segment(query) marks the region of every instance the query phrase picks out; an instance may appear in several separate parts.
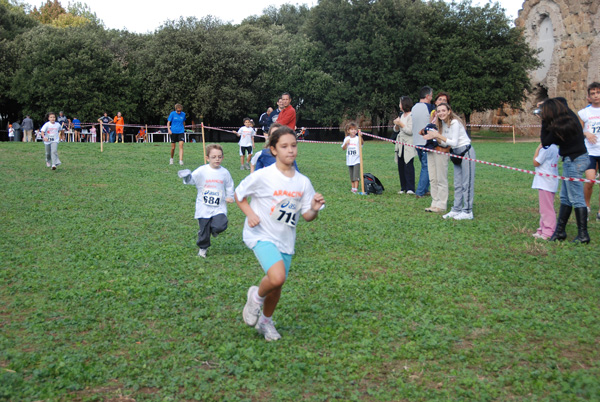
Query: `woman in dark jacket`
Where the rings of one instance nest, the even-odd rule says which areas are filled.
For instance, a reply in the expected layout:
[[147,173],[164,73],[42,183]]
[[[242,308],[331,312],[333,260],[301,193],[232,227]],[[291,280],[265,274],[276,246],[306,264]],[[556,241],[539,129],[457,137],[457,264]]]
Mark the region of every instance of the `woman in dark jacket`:
[[[544,147],[555,143],[559,148],[559,153],[563,161],[563,176],[578,179],[582,177],[589,162],[587,151],[584,141],[583,130],[577,116],[568,106],[566,99],[558,97],[545,100],[541,106],[542,127],[541,132],[541,142]],[[549,240],[553,241],[557,240],[562,241],[566,239],[566,225],[573,208],[575,212],[578,228],[578,234],[573,243],[589,243],[590,239],[587,229],[587,207],[584,199],[583,182],[577,181],[564,180],[560,194],[561,205],[559,210],[556,229],[554,233]]]

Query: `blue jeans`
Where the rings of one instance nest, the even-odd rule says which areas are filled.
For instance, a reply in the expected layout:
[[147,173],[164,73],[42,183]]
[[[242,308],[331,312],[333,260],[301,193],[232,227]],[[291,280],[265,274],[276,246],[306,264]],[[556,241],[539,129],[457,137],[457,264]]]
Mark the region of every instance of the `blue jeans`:
[[[563,183],[560,194],[560,198],[561,204],[574,207],[574,208],[587,207],[584,199],[583,182],[564,180]],[[573,178],[582,178],[585,171],[589,163],[589,159],[588,152],[572,160],[568,157],[565,157],[563,161],[563,176]]]
[[427,152],[421,149],[417,149],[417,153],[421,164],[421,168],[419,178],[418,187],[417,185],[416,195],[420,196],[424,196],[427,192],[429,188],[429,177],[427,161]]

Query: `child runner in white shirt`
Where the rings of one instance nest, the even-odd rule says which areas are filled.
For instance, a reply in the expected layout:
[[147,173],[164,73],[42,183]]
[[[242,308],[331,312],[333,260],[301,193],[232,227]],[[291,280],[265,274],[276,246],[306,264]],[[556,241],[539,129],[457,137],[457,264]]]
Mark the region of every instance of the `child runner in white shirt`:
[[[282,287],[288,274],[294,249],[296,234],[296,224],[301,214],[305,221],[314,221],[325,202],[323,196],[315,192],[310,180],[295,169],[294,164],[297,154],[297,142],[295,132],[287,127],[281,127],[271,134],[269,141],[270,151],[276,158],[276,163],[256,171],[244,179],[235,190],[235,200],[246,216],[243,232],[243,238],[246,245],[253,250],[266,275],[262,279],[259,286],[251,286],[247,293],[247,302],[243,310],[243,319],[247,325],[252,326],[269,341],[280,339],[280,335],[274,327],[272,316],[280,298]],[[261,316],[261,305],[264,309]]]
[[55,113],[50,112],[48,116],[49,121],[44,124],[40,130],[42,134],[45,147],[46,165],[56,171],[57,166],[61,164],[61,161],[59,160],[57,151],[60,138],[60,132],[63,126],[57,122]]
[[359,132],[358,124],[354,122],[349,122],[345,128],[346,137],[345,137],[341,148],[346,151],[346,165],[348,166],[351,183],[351,191],[357,194],[360,177],[360,157],[359,142],[361,147],[363,143],[361,138],[357,136]]
[[[233,131],[240,139],[238,143],[240,147],[240,160],[241,164],[240,171],[245,169],[250,170],[250,163],[252,156],[254,144],[254,137],[256,133],[254,128],[252,126],[252,120],[246,116],[243,121],[244,125],[237,132]],[[244,155],[247,154],[247,162],[244,161]]]
[[[554,207],[554,197],[558,189],[559,181],[557,177],[546,177],[535,175],[533,181],[532,188],[538,189],[539,195],[539,208],[540,216],[539,227],[535,233],[533,233],[533,237],[545,240],[551,237],[555,230],[556,226],[556,215]],[[558,176],[558,167],[559,151],[557,146],[553,144],[546,148],[539,144],[535,152],[533,162],[536,173],[548,174]]]
[[179,171],[178,175],[183,179],[184,184],[195,185],[198,190],[195,217],[199,222],[199,227],[197,244],[199,248],[199,256],[205,258],[207,250],[210,246],[210,235],[216,236],[227,229],[228,224],[226,203],[233,203],[234,182],[228,170],[221,166],[223,158],[223,150],[220,144],[210,144],[205,148],[209,163],[198,168],[193,173],[188,169]]

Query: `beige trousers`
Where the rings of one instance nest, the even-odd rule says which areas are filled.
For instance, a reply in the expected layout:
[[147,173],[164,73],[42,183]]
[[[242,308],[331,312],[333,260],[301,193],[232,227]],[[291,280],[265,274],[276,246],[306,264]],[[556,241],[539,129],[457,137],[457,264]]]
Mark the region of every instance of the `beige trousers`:
[[442,210],[447,210],[448,192],[448,169],[449,157],[438,153],[430,152],[427,156],[428,169],[432,199],[431,208],[438,208]]

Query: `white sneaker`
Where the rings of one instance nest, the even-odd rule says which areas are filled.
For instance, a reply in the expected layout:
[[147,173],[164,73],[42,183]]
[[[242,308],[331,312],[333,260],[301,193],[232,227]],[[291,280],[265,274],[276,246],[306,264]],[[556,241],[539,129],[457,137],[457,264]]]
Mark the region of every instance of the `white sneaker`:
[[56,170],[56,165],[52,165],[51,169],[54,170]]
[[460,213],[452,210],[450,212],[442,216],[443,219],[447,219],[454,218]]
[[184,165],[183,160],[180,160],[179,163],[179,165]]
[[402,190],[401,190],[396,193],[398,194],[402,194],[406,193]]
[[456,220],[470,220],[474,219],[473,213],[471,212],[467,213],[463,211],[459,212],[454,218]]
[[207,249],[200,248],[198,254],[198,256],[205,258],[206,258],[207,250]]
[[51,164],[48,162],[46,162],[46,166],[49,167],[51,167]]
[[240,168],[240,170],[245,170],[245,166],[243,165],[241,165]]
[[264,336],[266,341],[275,341],[281,339],[281,336],[276,329],[272,321],[267,322],[263,323],[259,321],[255,327],[258,333]]
[[172,165],[174,164],[173,158],[170,158],[170,160],[169,164]]
[[247,293],[247,302],[244,307],[243,312],[243,318],[245,323],[250,326],[254,326],[256,325],[261,312],[261,308],[260,304],[256,303],[254,299],[253,295],[258,292],[258,286],[251,286]]
[[408,190],[406,193],[406,194],[411,195],[415,195],[415,192],[411,190]]

